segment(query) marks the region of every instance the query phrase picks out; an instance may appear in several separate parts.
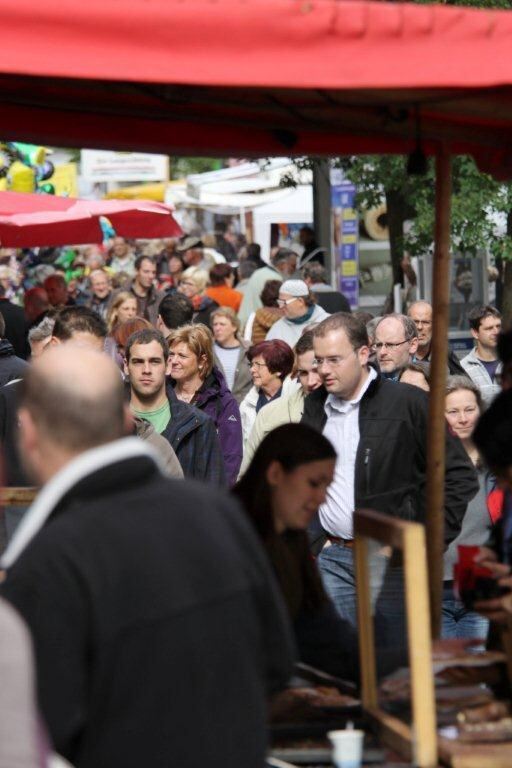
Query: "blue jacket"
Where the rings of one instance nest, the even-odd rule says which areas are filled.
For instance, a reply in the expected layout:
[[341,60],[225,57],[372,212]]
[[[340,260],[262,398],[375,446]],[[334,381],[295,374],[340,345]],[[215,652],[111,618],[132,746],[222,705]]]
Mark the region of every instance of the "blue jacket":
[[167,392],[171,410],[171,420],[162,434],[169,442],[175,451],[186,478],[193,478],[217,485],[226,485],[226,475],[219,441],[213,421],[204,413],[192,406],[177,400],[171,385],[168,385]]

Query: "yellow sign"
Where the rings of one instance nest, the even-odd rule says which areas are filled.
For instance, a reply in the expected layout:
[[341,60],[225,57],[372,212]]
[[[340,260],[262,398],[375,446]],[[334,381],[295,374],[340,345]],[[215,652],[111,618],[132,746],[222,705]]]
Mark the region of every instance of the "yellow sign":
[[357,275],[357,262],[354,260],[343,260],[341,263],[342,277],[353,277]]
[[342,243],[345,244],[351,244],[356,243],[358,237],[354,234],[345,234],[347,235],[342,235]]
[[343,211],[343,220],[355,220],[357,215],[355,210],[352,208],[344,208]]
[[55,188],[55,194],[59,196],[74,197],[78,197],[78,190],[77,167],[76,163],[71,162],[58,165],[55,166],[54,172],[49,181]]

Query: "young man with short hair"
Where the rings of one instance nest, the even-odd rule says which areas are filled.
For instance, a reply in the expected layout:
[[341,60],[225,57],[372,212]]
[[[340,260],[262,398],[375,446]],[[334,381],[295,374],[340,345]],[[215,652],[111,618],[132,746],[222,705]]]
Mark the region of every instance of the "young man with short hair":
[[501,390],[498,380],[502,366],[499,360],[497,351],[498,339],[501,328],[501,315],[497,309],[488,305],[476,307],[469,312],[468,317],[472,335],[476,345],[472,351],[461,360],[461,364],[465,372],[480,389],[485,406],[488,406]]
[[175,452],[182,467],[185,477],[198,479],[218,485],[224,485],[226,481],[222,454],[214,423],[208,416],[201,411],[175,398],[171,391],[167,392],[166,375],[169,352],[166,340],[158,330],[146,329],[135,333],[129,338],[125,350],[125,373],[129,376],[131,389],[130,406],[135,415],[150,422],[156,431],[168,440]]
[[129,288],[130,292],[134,295],[137,301],[137,315],[149,321],[154,326],[156,326],[158,315],[158,307],[164,295],[156,289],[154,284],[156,277],[156,265],[153,259],[147,256],[139,256],[135,261],[135,276]]

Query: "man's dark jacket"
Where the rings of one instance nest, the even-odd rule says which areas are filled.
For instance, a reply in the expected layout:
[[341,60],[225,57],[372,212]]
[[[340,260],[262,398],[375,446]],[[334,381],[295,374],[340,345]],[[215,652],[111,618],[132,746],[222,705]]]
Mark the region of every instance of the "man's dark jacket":
[[[417,387],[387,380],[379,376],[371,384],[361,400],[359,411],[360,438],[356,456],[355,475],[355,508],[368,508],[406,520],[425,522],[426,457],[428,396]],[[452,435],[446,428],[445,516],[445,546],[458,535],[468,502],[474,497],[478,489],[477,475],[459,439]],[[306,397],[302,421],[322,431],[327,418],[324,408],[327,392],[323,387]]]
[[30,349],[27,338],[28,332],[28,326],[23,309],[9,301],[4,297],[0,297],[0,311],[5,322],[5,337],[12,345],[17,356],[23,359],[27,359],[30,354]]
[[26,487],[33,485],[27,478],[19,453],[18,444],[18,418],[17,413],[21,381],[14,381],[0,388],[0,442],[3,451],[4,467],[4,479],[5,485],[10,486]]
[[284,686],[291,671],[293,648],[285,611],[265,557],[241,509],[224,495],[200,484],[164,479],[149,456],[139,456],[110,464],[78,481],[56,506],[48,520],[9,569],[1,591],[27,621],[34,643],[40,708],[56,750],[78,768],[205,768],[262,768],[265,754],[266,693]]
[[[458,375],[467,376],[466,372],[461,365],[459,359],[457,355],[453,350],[449,350],[447,360],[447,364],[449,375]],[[424,362],[431,363],[431,349],[430,347],[428,354],[418,362]]]
[[226,485],[226,479],[225,466],[215,425],[210,417],[195,407],[177,400],[171,385],[168,384],[167,391],[171,412],[171,419],[162,434],[169,442],[175,451],[186,478],[191,478],[211,483],[217,485]]
[[24,360],[16,356],[12,344],[4,338],[0,340],[0,387],[15,379],[22,378],[28,367],[28,363]]

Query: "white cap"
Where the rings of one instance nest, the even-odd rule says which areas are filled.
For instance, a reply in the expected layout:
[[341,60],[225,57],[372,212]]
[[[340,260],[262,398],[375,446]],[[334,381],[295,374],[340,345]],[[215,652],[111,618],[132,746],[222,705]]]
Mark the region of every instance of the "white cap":
[[288,294],[295,297],[304,297],[309,295],[309,289],[307,284],[303,280],[297,279],[290,279],[283,282],[279,289],[279,293]]

